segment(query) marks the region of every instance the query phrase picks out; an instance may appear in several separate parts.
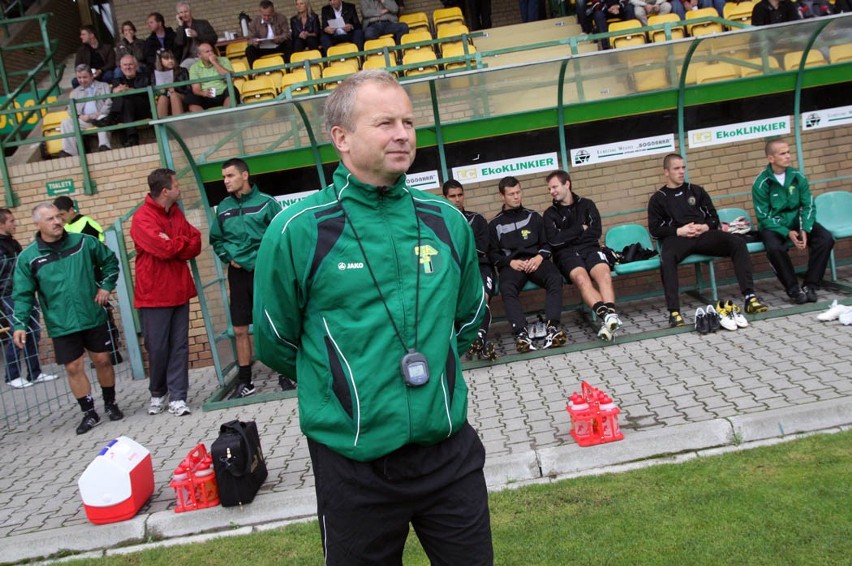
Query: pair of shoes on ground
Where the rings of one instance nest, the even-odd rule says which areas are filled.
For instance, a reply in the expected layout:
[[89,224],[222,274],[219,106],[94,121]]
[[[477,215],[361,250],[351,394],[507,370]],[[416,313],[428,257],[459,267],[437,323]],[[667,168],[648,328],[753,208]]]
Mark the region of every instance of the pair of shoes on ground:
[[[85,413],[84,414],[81,422],[76,429],[77,435],[85,434],[101,423],[101,419],[97,413],[93,410]],[[110,421],[116,421],[124,419],[124,415],[116,403],[113,402],[105,405],[105,413]]]
[[621,320],[615,312],[610,312],[605,316],[597,335],[601,339],[605,341],[611,341],[614,339],[615,333],[623,327],[623,324]]
[[788,294],[792,303],[799,305],[809,302],[814,303],[818,301],[816,290],[813,286],[805,285],[796,291]]
[[701,307],[696,310],[694,322],[695,330],[701,334],[706,334],[715,332],[721,328],[721,317],[712,305],[707,305],[706,309]]
[[838,320],[845,325],[852,325],[852,306],[843,305],[834,300],[827,311],[824,312],[817,315],[817,320],[825,322]]
[[8,382],[12,388],[26,388],[38,383],[42,383],[58,379],[58,375],[48,374],[42,372],[35,378],[31,380],[20,377]]
[[741,308],[730,300],[724,302],[719,300],[715,308],[715,312],[719,315],[721,327],[731,331],[741,328],[745,328],[749,326],[748,321],[742,313]]
[[487,340],[487,335],[481,329],[468,351],[468,356],[483,359],[496,360],[497,356],[496,349],[493,342]]
[[[563,345],[568,342],[568,336],[564,329],[558,323],[554,323],[549,321],[546,325],[541,349],[547,349]],[[516,336],[516,350],[520,353],[524,353],[538,349],[535,345],[527,330],[523,328]]]
[[171,400],[166,406],[166,396],[160,397],[151,397],[148,409],[148,415],[155,415],[160,413],[167,409],[169,413],[178,416],[183,416],[191,414],[191,411],[184,400]]

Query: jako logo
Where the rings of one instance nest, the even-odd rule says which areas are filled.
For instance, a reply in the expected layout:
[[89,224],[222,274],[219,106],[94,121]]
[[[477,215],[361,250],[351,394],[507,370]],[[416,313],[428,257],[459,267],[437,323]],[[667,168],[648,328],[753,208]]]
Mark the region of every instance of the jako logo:
[[363,269],[364,264],[360,262],[350,262],[352,263],[338,262],[338,270],[357,269]]

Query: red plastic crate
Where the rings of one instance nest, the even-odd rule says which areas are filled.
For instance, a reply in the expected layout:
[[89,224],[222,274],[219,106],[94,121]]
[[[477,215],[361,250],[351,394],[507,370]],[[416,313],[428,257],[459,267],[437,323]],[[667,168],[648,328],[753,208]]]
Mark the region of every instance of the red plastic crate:
[[624,439],[618,421],[620,410],[606,393],[583,381],[581,385],[581,394],[575,393],[570,396],[566,409],[571,419],[571,435],[579,445],[585,447]]

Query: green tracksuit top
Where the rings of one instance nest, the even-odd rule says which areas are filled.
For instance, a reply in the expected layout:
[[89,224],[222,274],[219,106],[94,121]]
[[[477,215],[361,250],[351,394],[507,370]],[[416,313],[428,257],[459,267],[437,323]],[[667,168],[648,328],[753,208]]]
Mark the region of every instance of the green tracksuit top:
[[759,174],[753,184],[752,191],[753,203],[760,230],[770,229],[787,238],[791,230],[802,229],[809,234],[815,222],[815,206],[807,178],[799,171],[791,167],[786,168],[784,185],[780,185],[772,170],[771,165],[767,165],[766,169]]
[[44,242],[38,233],[34,242],[25,248],[19,256],[15,270],[13,291],[14,307],[14,330],[25,330],[33,305],[34,294],[37,293],[49,335],[54,338],[93,328],[105,323],[107,319],[106,310],[94,301],[99,288],[109,291],[114,290],[119,273],[119,265],[116,256],[108,247],[92,236],[65,231],[55,247]]
[[[404,176],[393,186],[379,188],[361,183],[341,164],[334,174],[332,185],[282,211],[269,227],[261,243],[255,276],[254,334],[258,359],[278,371],[297,380],[301,428],[308,437],[356,461],[371,461],[410,443],[431,445],[454,435],[467,420],[467,387],[463,379],[459,354],[466,352],[475,337],[486,306],[473,233],[461,212],[450,201],[406,186]],[[405,351],[393,327],[395,323],[407,348],[415,348],[427,358],[431,378],[419,388],[405,385],[399,365]]]
[[235,262],[243,269],[254,272],[258,248],[265,232],[272,220],[282,209],[280,203],[272,197],[261,192],[253,185],[251,191],[241,198],[230,195],[219,204],[216,211],[216,218],[211,224],[209,240],[217,256],[225,263]]

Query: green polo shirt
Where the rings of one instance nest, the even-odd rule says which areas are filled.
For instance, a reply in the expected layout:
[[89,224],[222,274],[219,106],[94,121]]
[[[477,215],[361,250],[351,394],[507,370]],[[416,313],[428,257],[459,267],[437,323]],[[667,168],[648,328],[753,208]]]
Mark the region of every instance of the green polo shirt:
[[[211,80],[200,83],[202,90],[207,90],[215,87],[217,95],[226,92],[227,84],[218,71],[213,65],[206,65],[203,61],[199,60],[190,67],[189,74],[190,80],[210,78]],[[219,64],[224,68],[233,71],[232,63],[225,57],[218,57]]]

